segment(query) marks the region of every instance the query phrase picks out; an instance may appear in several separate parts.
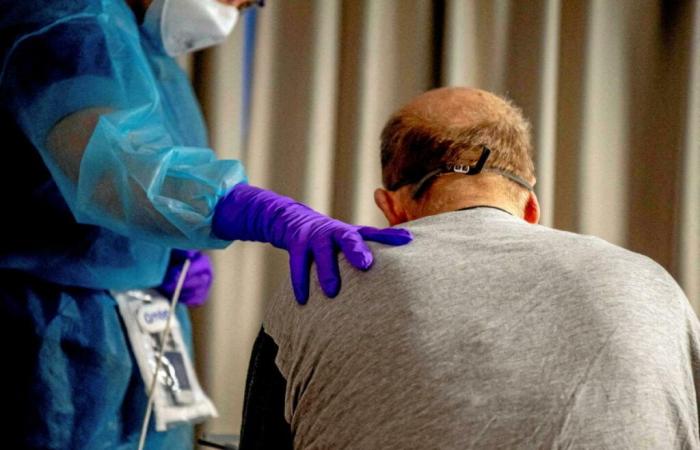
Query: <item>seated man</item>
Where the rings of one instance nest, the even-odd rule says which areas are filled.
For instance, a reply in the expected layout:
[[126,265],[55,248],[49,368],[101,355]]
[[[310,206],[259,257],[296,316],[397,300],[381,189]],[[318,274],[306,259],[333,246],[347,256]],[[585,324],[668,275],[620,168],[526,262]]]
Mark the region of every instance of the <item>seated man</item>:
[[291,301],[292,291],[284,291],[270,303],[251,362],[240,448],[295,448],[306,449],[619,448],[642,449],[700,448],[697,394],[700,358],[698,321],[681,289],[666,271],[649,259],[593,237],[564,232],[537,225],[539,209],[535,195],[530,128],[517,107],[491,93],[465,88],[444,88],[424,93],[392,116],[383,131],[381,157],[385,189],[377,189],[374,200],[392,225],[401,224],[412,231],[416,239],[410,247],[374,247],[378,255],[374,270],[363,274],[344,264],[340,267],[344,286],[337,300],[328,303],[318,289],[304,308]]

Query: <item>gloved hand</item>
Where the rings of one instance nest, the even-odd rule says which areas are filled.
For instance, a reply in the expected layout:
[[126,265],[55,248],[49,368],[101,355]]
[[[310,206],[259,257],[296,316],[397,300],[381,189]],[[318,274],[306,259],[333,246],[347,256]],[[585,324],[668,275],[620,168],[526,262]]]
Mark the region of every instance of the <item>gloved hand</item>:
[[270,191],[239,183],[217,204],[212,223],[212,233],[220,239],[268,242],[289,252],[291,276],[295,297],[300,304],[306,303],[309,293],[309,274],[312,258],[316,263],[318,276],[323,292],[329,297],[335,297],[340,289],[340,278],[336,252],[341,250],[351,265],[361,270],[368,270],[373,262],[373,255],[363,240],[374,241],[391,245],[403,245],[413,240],[409,230],[387,228],[383,229],[350,225],[325,216],[298,202]]
[[190,267],[185,278],[180,295],[179,302],[191,307],[201,306],[207,299],[208,295],[213,279],[213,270],[210,258],[202,252],[190,250],[184,250],[172,249],[170,262],[162,284],[156,289],[169,299],[173,296],[183,265],[186,259],[190,259]]

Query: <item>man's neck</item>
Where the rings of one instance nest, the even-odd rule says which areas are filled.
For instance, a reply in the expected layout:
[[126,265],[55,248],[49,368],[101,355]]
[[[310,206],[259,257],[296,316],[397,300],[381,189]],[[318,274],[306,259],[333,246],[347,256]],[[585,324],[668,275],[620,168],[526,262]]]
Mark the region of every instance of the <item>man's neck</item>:
[[414,212],[413,219],[447,212],[483,206],[496,208],[507,212],[516,217],[523,218],[523,211],[511,202],[497,196],[481,195],[474,196],[460,196],[454,197],[450,196],[446,196],[438,201],[434,201],[426,202]]
[[464,211],[478,209],[492,209],[504,212],[505,213],[510,215],[514,215],[512,213],[506,210],[499,207],[488,205],[477,205],[479,206],[474,206],[457,209],[456,211]]

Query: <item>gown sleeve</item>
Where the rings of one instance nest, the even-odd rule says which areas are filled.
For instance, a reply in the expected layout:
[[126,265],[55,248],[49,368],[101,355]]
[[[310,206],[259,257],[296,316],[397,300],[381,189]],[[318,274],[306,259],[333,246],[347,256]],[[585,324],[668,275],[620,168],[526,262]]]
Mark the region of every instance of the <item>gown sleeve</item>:
[[[247,181],[241,162],[233,160],[218,160],[211,149],[187,142],[188,130],[176,116],[179,108],[191,108],[199,118],[194,99],[167,98],[161,82],[155,75],[160,69],[146,55],[136,23],[130,17],[104,13],[75,14],[18,37],[5,55],[0,74],[0,96],[21,129],[39,152],[77,221],[106,228],[130,238],[141,239],[169,247],[190,248],[222,248],[230,243],[211,235],[211,221],[217,201],[239,183]],[[201,127],[201,123],[192,122],[191,127]]]

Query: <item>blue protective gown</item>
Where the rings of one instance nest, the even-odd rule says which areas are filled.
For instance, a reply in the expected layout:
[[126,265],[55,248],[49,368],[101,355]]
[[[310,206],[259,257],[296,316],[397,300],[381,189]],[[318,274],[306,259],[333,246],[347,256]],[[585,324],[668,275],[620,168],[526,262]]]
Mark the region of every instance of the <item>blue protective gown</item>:
[[[106,290],[151,287],[161,283],[171,248],[217,248],[229,244],[213,237],[209,227],[216,202],[246,176],[239,162],[218,160],[207,146],[204,124],[187,77],[164,52],[158,36],[139,25],[124,0],[0,0],[0,128],[3,148],[0,169],[0,191],[4,208],[0,240],[0,338],[7,348],[1,377],[10,416],[3,424],[2,443],[10,448],[134,448],[147,398],[114,301]],[[149,432],[148,448],[191,448],[191,427],[182,426],[165,433]],[[191,334],[186,310],[177,311],[187,340]]]

